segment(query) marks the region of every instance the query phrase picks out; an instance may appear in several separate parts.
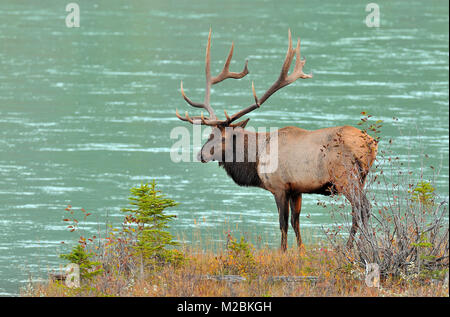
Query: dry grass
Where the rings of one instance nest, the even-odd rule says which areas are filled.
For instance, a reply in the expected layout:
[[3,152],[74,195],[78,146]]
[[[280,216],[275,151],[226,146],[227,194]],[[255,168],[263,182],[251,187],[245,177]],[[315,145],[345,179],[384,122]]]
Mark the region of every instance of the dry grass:
[[[130,296],[215,297],[250,297],[331,296],[361,296],[365,297],[384,296],[449,296],[448,282],[429,279],[403,280],[399,278],[389,277],[382,279],[379,288],[366,286],[364,271],[354,265],[339,266],[335,252],[326,249],[309,247],[301,252],[297,249],[290,249],[285,253],[275,250],[266,249],[256,250],[251,249],[251,260],[246,259],[239,253],[232,253],[226,250],[215,252],[197,252],[193,250],[184,250],[186,262],[178,267],[170,266],[161,267],[158,271],[148,272],[142,277],[122,274],[118,276],[108,273],[98,276],[77,289],[70,289],[55,281],[30,285],[24,296]],[[227,272],[238,273],[247,279],[242,282],[231,282],[208,280],[201,278],[207,275],[216,275]],[[317,282],[306,281],[298,282],[275,282],[270,279],[275,276],[317,276]]]

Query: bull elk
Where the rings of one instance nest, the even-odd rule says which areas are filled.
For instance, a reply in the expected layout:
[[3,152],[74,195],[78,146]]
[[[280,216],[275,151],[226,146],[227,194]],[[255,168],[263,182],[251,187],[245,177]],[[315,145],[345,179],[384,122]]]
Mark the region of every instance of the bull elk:
[[[203,103],[194,102],[186,96],[181,81],[181,95],[189,105],[206,110],[210,116],[189,116],[187,112],[183,117],[176,111],[176,116],[183,121],[212,127],[211,135],[198,154],[198,159],[202,162],[216,161],[238,185],[259,187],[271,192],[274,196],[278,210],[281,235],[281,249],[286,251],[289,214],[291,209],[291,224],[295,233],[298,246],[303,245],[299,227],[299,218],[302,202],[302,194],[320,194],[324,195],[343,194],[352,205],[352,225],[346,247],[351,248],[359,225],[366,226],[370,211],[370,206],[363,190],[366,176],[376,156],[377,142],[365,132],[350,126],[332,127],[311,131],[291,126],[285,127],[273,132],[255,132],[244,129],[249,119],[234,123],[241,117],[257,109],[275,92],[299,79],[311,79],[313,74],[305,74],[303,70],[306,60],[300,58],[300,39],[293,50],[290,29],[288,50],[279,77],[260,99],[257,96],[252,82],[252,90],[255,103],[229,117],[225,110],[225,120],[219,120],[210,104],[210,87],[228,78],[241,79],[249,73],[246,60],[243,71],[236,73],[229,70],[234,48],[233,43],[221,72],[215,77],[211,77],[210,64],[211,31],[210,29],[206,50],[206,89]],[[252,146],[250,140],[267,144],[276,137],[278,147],[269,153],[269,157],[276,155],[277,167],[273,172],[263,172],[261,165],[263,151],[257,146],[254,160],[245,154],[242,160],[236,160],[236,142],[240,139],[247,154]],[[226,160],[226,149],[230,149],[232,143],[233,158]],[[295,55],[296,62],[290,75],[289,70]]]

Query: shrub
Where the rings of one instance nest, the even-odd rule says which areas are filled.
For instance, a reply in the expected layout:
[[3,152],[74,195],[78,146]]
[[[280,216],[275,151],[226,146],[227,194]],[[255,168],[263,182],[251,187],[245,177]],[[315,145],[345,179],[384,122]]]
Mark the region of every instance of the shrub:
[[[95,260],[97,255],[87,243],[92,242],[97,238],[95,235],[87,239],[81,235],[78,240],[78,244],[73,247],[69,253],[59,255],[59,257],[75,264],[79,265],[81,282],[89,280],[103,272],[102,264],[98,261]],[[67,225],[67,229],[71,232],[80,230],[78,216],[82,215],[84,221],[91,214],[83,208],[80,209],[81,213],[76,214],[74,210],[70,204],[65,210],[65,214],[63,220]]]
[[[349,213],[343,205],[334,204],[336,225],[326,230],[325,234],[343,260],[364,267],[370,263],[378,264],[381,274],[398,276],[407,279],[418,277],[430,276],[432,271],[435,277],[437,272],[448,272],[449,258],[449,241],[448,202],[440,199],[436,192],[432,179],[425,179],[422,170],[418,180],[412,170],[406,170],[399,158],[388,155],[384,149],[378,156],[376,164],[367,178],[363,194],[370,198],[371,214],[367,227],[364,227],[359,218],[358,223],[359,238],[355,242],[354,247],[349,251],[345,245],[345,237],[350,231]],[[376,193],[385,195],[382,200]],[[356,191],[353,195],[362,195]]]
[[[170,247],[177,245],[171,234],[167,231],[168,223],[176,216],[165,214],[165,209],[177,205],[177,203],[161,194],[161,191],[157,190],[155,181],[149,184],[143,184],[130,190],[132,195],[129,199],[131,207],[122,209],[127,214],[120,228],[114,228],[108,224],[105,239],[99,239],[98,245],[92,244],[98,236],[93,236],[87,239],[80,235],[78,243],[69,253],[60,255],[60,257],[80,266],[80,277],[82,281],[89,281],[97,287],[89,291],[101,294],[120,294],[127,291],[137,281],[136,276],[140,269],[140,277],[143,278],[148,269],[156,270],[166,264],[177,265],[183,263],[184,257],[182,253]],[[70,232],[79,231],[80,223],[76,218],[75,211],[69,206],[65,209],[68,213],[63,219],[67,224]],[[84,220],[91,214],[82,209]]]

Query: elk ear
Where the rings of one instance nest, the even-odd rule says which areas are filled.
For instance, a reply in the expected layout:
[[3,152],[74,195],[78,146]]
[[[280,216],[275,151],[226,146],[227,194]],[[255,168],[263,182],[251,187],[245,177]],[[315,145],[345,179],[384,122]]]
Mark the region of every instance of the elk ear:
[[242,121],[235,124],[231,124],[230,127],[237,128],[235,127],[245,128],[245,127],[249,121],[251,119],[249,118],[247,119]]

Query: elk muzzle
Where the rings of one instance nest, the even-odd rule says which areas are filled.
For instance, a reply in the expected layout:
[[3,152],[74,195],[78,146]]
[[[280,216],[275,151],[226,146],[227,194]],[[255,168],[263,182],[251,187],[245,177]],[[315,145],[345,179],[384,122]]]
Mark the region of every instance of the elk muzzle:
[[211,147],[209,150],[209,154],[208,152],[205,148],[205,146],[203,146],[201,150],[198,152],[197,156],[197,160],[203,163],[206,163],[212,160],[214,160],[213,156],[214,156],[213,150]]

